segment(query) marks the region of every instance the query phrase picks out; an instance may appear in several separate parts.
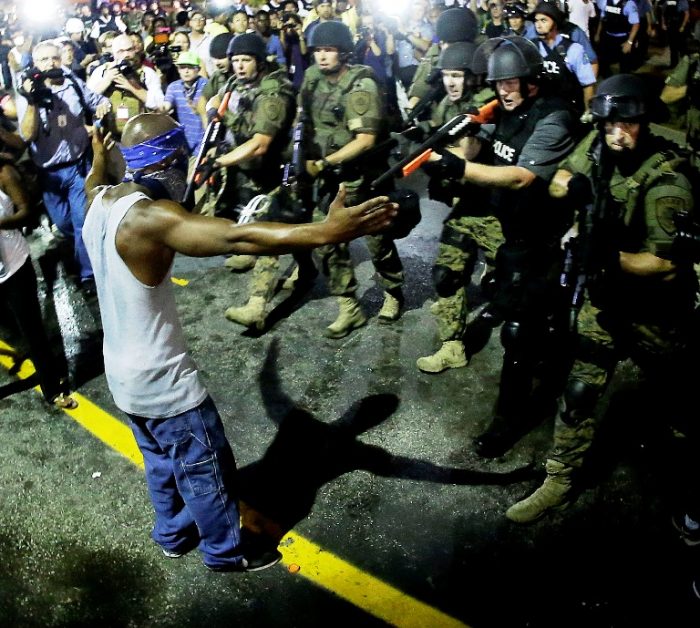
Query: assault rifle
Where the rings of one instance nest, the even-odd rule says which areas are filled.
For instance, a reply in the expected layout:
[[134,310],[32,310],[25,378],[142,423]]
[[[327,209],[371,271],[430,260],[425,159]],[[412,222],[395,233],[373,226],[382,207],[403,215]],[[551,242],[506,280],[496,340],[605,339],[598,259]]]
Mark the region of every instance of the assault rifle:
[[447,122],[436,131],[412,153],[390,168],[370,184],[371,188],[376,188],[393,177],[402,178],[408,176],[414,172],[422,165],[427,162],[435,149],[450,142],[453,142],[466,135],[475,135],[481,125],[492,121],[499,104],[498,99],[493,99],[472,113],[459,114]]
[[306,113],[301,105],[297,110],[297,117],[292,134],[292,153],[291,160],[284,165],[282,183],[282,187],[297,192],[300,179],[305,175],[305,162],[303,152],[303,141],[306,122]]
[[617,248],[612,240],[616,231],[616,216],[611,213],[608,202],[609,184],[613,171],[613,166],[603,147],[604,141],[599,141],[589,150],[589,156],[594,165],[592,176],[595,183],[593,187],[589,178],[581,174],[574,175],[569,182],[568,197],[575,202],[583,202],[577,209],[575,223],[578,227],[578,234],[570,239],[565,246],[565,258],[562,273],[560,277],[560,286],[570,291],[570,301],[568,327],[570,332],[574,332],[577,326],[578,316],[583,305],[587,291],[596,286],[615,262]]
[[442,79],[441,70],[436,68],[428,76],[426,81],[431,87],[409,112],[407,119],[408,126],[414,126],[417,122],[421,120],[424,114],[429,111],[433,104],[438,102],[445,96],[446,92]]
[[207,154],[211,148],[218,144],[223,134],[223,117],[227,110],[232,93],[232,88],[234,77],[227,84],[219,106],[209,123],[206,129],[197,151],[193,168],[187,183],[187,187],[183,197],[182,202],[186,204],[192,199],[195,190],[201,186],[211,175],[214,169],[213,160],[207,160]]

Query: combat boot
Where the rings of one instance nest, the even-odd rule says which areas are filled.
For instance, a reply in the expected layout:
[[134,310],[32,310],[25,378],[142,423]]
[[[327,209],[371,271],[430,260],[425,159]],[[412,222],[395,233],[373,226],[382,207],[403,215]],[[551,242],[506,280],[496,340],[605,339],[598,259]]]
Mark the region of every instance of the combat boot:
[[463,342],[458,340],[445,341],[439,350],[432,355],[419,358],[416,363],[418,368],[422,371],[428,373],[439,373],[447,369],[465,367],[468,363]]
[[506,517],[515,523],[526,524],[534,522],[541,518],[550,511],[559,511],[568,508],[574,500],[572,493],[571,473],[572,467],[550,459],[547,463],[547,476],[541,486],[528,497],[512,505],[506,512]]
[[265,325],[266,315],[266,301],[264,297],[258,296],[251,296],[247,304],[241,307],[230,307],[225,312],[226,318],[231,321],[247,327],[253,327],[259,330],[263,330]]
[[252,255],[233,255],[224,262],[225,267],[235,272],[244,272],[254,268],[256,261],[256,256]]
[[522,421],[512,417],[507,418],[497,413],[486,430],[473,439],[473,443],[475,451],[480,457],[489,458],[495,458],[503,455],[513,447],[527,431],[524,426]]
[[387,324],[397,320],[400,318],[403,301],[400,291],[397,296],[388,291],[385,291],[384,296],[384,301],[381,309],[378,315],[378,321],[383,324]]
[[339,309],[339,313],[337,319],[330,325],[326,328],[325,335],[330,338],[337,339],[345,337],[352,331],[366,324],[367,320],[356,298],[352,297],[338,297]]

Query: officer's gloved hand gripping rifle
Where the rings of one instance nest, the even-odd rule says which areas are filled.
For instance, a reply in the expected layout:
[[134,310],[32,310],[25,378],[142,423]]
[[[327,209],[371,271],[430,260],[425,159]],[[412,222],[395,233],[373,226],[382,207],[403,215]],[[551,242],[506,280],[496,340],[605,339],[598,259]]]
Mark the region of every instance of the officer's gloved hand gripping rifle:
[[589,154],[593,163],[592,180],[582,173],[574,174],[569,181],[567,198],[576,204],[575,224],[565,237],[565,259],[560,281],[561,286],[570,291],[568,327],[570,332],[575,332],[579,313],[583,305],[587,292],[601,288],[607,274],[619,268],[619,255],[618,244],[615,239],[618,217],[609,201],[609,185],[615,165],[604,147],[605,139],[602,132],[592,145]]
[[[462,137],[478,133],[481,124],[486,124],[492,121],[499,106],[499,99],[494,99],[470,113],[459,114],[444,124],[410,154],[387,170],[370,184],[372,188],[376,189],[392,178],[400,178],[407,177],[428,161],[433,153],[438,151],[448,144],[454,144]],[[444,153],[443,159],[449,158],[450,153]]]
[[231,77],[226,85],[225,90],[218,108],[214,113],[206,129],[197,151],[195,160],[182,201],[185,205],[193,201],[194,191],[202,185],[212,174],[214,170],[214,160],[208,158],[209,151],[218,145],[222,138],[224,130],[223,125],[223,118],[227,110],[232,93],[235,77]]

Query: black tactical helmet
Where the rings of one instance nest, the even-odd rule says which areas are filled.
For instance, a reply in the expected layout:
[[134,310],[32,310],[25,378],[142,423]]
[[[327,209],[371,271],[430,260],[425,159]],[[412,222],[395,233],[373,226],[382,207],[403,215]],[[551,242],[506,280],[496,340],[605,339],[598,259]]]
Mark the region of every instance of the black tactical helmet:
[[555,3],[546,1],[540,1],[537,5],[532,14],[533,18],[538,14],[546,15],[552,19],[559,30],[563,27],[567,20],[566,16],[558,7]]
[[223,59],[227,58],[228,45],[233,37],[233,33],[222,33],[217,35],[211,40],[209,48],[210,57],[217,59]]
[[632,120],[656,122],[664,122],[668,117],[669,113],[665,104],[654,94],[641,76],[633,74],[617,74],[602,81],[598,87],[595,97],[591,100],[590,111],[594,119],[598,121],[619,120]]
[[504,17],[508,18],[515,17],[519,17],[523,19],[527,18],[528,13],[526,5],[519,3],[512,4],[506,4],[504,8]]
[[478,33],[478,27],[476,18],[470,9],[462,8],[451,8],[442,12],[439,16],[436,22],[436,35],[439,41],[449,43],[464,41],[473,42]]
[[267,49],[264,41],[257,33],[244,33],[236,36],[231,40],[228,46],[227,55],[230,57],[237,55],[248,55],[256,58],[260,62],[265,61],[267,54]]
[[476,47],[472,42],[456,42],[451,44],[441,52],[437,65],[440,70],[471,70],[472,61]]
[[543,63],[542,57],[535,44],[524,37],[514,36],[492,38],[481,44],[475,51],[471,70],[476,74],[486,74],[486,82],[492,82],[515,78],[524,78],[537,79],[541,72]]
[[352,53],[354,49],[353,38],[350,30],[344,23],[336,21],[321,22],[313,30],[309,44],[310,48],[321,47],[332,47],[337,48],[339,52],[346,53]]

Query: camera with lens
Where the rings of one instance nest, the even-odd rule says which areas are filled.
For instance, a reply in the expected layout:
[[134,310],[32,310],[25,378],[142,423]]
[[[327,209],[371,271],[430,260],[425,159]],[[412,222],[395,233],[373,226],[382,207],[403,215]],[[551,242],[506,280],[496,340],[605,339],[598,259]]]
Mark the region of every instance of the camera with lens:
[[174,61],[169,44],[161,44],[154,47],[150,53],[149,57],[153,64],[162,72],[167,72],[173,67]]
[[692,213],[688,211],[679,211],[674,216],[674,222],[676,229],[676,234],[673,243],[673,248],[674,256],[682,260],[689,260],[695,263],[700,263],[700,225],[695,221]]
[[115,65],[115,69],[127,79],[137,78],[136,70],[134,68],[128,60],[123,60]]
[[369,27],[365,26],[363,26],[359,28],[358,33],[360,38],[366,40],[371,39],[373,35],[373,29]]
[[[45,79],[56,79],[64,76],[62,68],[53,68],[43,72],[33,66],[24,70],[21,75],[20,80],[19,93],[25,97],[29,103],[45,109],[52,109],[52,95],[51,91],[45,84]],[[28,91],[24,89],[24,84],[27,80],[31,81],[31,86]]]
[[109,63],[113,62],[115,60],[114,59],[113,55],[109,52],[104,52],[99,56],[99,60],[100,64]]

